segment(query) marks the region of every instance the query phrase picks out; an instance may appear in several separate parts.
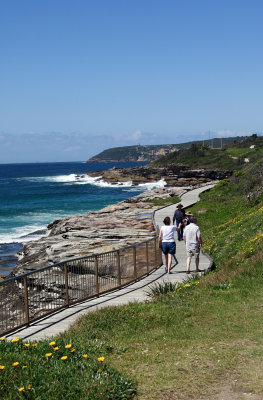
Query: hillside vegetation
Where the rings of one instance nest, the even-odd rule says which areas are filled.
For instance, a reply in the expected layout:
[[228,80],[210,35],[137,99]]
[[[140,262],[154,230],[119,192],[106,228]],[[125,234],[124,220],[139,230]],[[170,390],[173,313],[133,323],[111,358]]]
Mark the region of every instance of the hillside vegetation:
[[208,168],[223,169],[236,170],[240,169],[248,162],[252,163],[263,156],[263,138],[253,135],[250,137],[245,139],[241,142],[238,142],[224,146],[219,149],[212,148],[207,146],[199,145],[194,143],[188,148],[173,152],[168,155],[160,157],[151,164],[153,166],[167,166],[172,164],[188,166],[189,167],[197,167]]
[[[203,238],[204,248],[214,259],[215,270],[198,279],[192,279],[176,287],[168,285],[152,289],[148,302],[105,308],[84,317],[67,332],[55,339],[56,343],[41,341],[36,348],[30,344],[0,342],[0,391],[3,399],[67,399],[112,400],[136,398],[142,400],[215,400],[221,399],[242,400],[260,400],[263,396],[263,374],[262,367],[263,345],[263,276],[262,272],[263,256],[263,232],[262,228],[263,208],[263,164],[260,143],[258,152],[249,157],[255,161],[242,164],[229,180],[223,180],[210,191],[202,195],[201,200],[191,210],[197,217]],[[236,154],[242,154],[249,147],[245,144],[235,148]]]
[[166,156],[172,152],[185,149],[189,149],[193,145],[197,146],[199,147],[203,145],[206,147],[212,146],[214,149],[219,148],[223,145],[227,145],[234,142],[238,143],[246,139],[246,137],[238,137],[222,138],[215,138],[210,140],[198,141],[192,141],[183,143],[175,144],[151,145],[139,145],[118,147],[107,149],[89,159],[88,162],[99,162],[138,161],[152,161],[157,159],[162,156]]

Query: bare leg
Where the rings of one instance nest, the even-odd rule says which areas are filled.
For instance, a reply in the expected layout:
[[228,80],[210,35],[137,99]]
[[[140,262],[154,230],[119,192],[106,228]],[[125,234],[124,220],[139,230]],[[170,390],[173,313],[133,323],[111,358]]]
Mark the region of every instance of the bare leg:
[[168,254],[168,265],[167,263],[168,268],[166,269],[168,269],[168,273],[170,273],[170,269],[172,264],[172,254]]
[[199,258],[198,256],[195,260],[196,266],[196,272],[199,272],[199,267],[198,269],[199,265]]
[[191,272],[190,271],[191,257],[187,257],[187,272]]
[[166,272],[168,269],[168,254],[165,254],[165,258]]

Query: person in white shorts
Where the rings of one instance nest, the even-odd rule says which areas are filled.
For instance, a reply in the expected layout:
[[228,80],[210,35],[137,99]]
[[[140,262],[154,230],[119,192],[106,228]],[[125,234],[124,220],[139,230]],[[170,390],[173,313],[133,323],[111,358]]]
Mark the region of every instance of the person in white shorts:
[[200,250],[202,246],[202,242],[201,237],[200,228],[198,227],[196,218],[194,216],[190,217],[190,221],[189,225],[186,226],[184,230],[184,240],[186,245],[187,259],[187,272],[189,275],[190,271],[190,266],[192,257],[195,257],[196,271],[197,272],[199,272],[199,258]]

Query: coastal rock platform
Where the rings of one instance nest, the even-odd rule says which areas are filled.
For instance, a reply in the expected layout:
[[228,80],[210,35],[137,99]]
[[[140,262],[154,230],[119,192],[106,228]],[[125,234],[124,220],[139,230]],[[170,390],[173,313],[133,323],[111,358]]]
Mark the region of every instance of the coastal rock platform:
[[89,212],[83,215],[79,215],[55,220],[48,225],[48,235],[36,241],[28,242],[24,243],[23,248],[18,254],[19,258],[17,266],[13,272],[17,275],[60,262],[64,260],[87,256],[95,253],[99,253],[117,249],[143,241],[155,235],[155,229],[153,223],[152,217],[154,210],[158,208],[150,200],[165,198],[170,198],[174,196],[180,196],[187,191],[182,188],[167,188],[163,189],[156,189],[145,192],[116,204],[110,205],[96,212]]
[[132,182],[133,185],[137,185],[155,181],[165,180],[167,187],[179,187],[194,186],[206,183],[213,183],[214,180],[219,180],[230,177],[233,172],[225,170],[214,170],[202,168],[191,168],[183,166],[171,165],[164,167],[157,167],[147,166],[124,168],[118,168],[114,167],[108,170],[102,171],[93,171],[88,173],[88,175],[111,184],[115,184],[127,182]]

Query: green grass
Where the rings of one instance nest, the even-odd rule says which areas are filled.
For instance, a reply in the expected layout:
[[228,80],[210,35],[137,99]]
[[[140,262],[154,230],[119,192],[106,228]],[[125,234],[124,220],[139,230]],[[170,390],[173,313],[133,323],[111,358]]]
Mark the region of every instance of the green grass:
[[[225,396],[224,390],[228,390],[227,398],[244,399],[243,393],[250,393],[250,400],[262,398],[263,388],[262,358],[263,354],[263,276],[262,272],[263,256],[263,235],[262,228],[263,206],[262,195],[259,190],[262,185],[262,163],[258,162],[235,175],[231,181],[223,181],[210,191],[202,195],[201,200],[191,210],[197,217],[204,241],[204,249],[214,258],[216,270],[205,275],[198,281],[194,280],[178,285],[156,285],[151,287],[149,300],[144,303],[133,303],[124,306],[103,308],[84,317],[67,332],[56,339],[56,344],[61,350],[52,350],[53,356],[45,357],[51,347],[47,341],[40,342],[37,347],[26,348],[22,343],[0,343],[0,363],[6,367],[0,371],[0,391],[3,399],[29,398],[36,399],[128,399],[136,397],[141,400],[164,400],[199,399],[214,400]],[[247,191],[243,188],[250,188],[253,201],[247,199]],[[19,394],[17,389],[33,385]],[[20,362],[19,366],[11,367],[14,361]],[[65,349],[65,344],[72,344],[71,349]],[[99,362],[98,358],[104,356],[106,360]],[[69,356],[66,360],[60,360],[63,355]],[[76,350],[70,353],[73,346]],[[88,355],[84,360],[83,353]]]
[[0,387],[1,399],[17,399],[21,398],[32,399],[102,399],[130,399],[135,391],[135,385],[133,381],[108,364],[107,356],[112,349],[107,345],[103,346],[95,341],[87,347],[87,343],[74,339],[66,342],[62,337],[54,341],[42,341],[36,344],[19,340],[12,343],[2,340],[0,344],[1,363],[0,370]]

